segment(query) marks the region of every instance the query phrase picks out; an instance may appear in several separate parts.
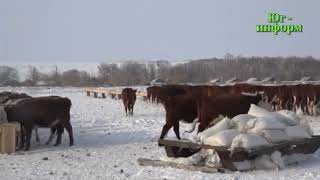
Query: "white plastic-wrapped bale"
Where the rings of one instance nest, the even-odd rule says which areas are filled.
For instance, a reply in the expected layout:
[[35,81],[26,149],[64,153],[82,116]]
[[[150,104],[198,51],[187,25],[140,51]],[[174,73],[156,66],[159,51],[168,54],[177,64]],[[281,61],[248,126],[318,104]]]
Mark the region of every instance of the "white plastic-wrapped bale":
[[[197,153],[189,157],[178,157],[178,158],[163,156],[164,157],[160,157],[160,161],[172,163],[183,165],[198,165],[202,163],[205,163],[209,157],[210,158],[215,153],[213,150],[209,149],[202,149]],[[214,164],[215,163],[217,166],[220,161],[220,159],[215,159],[215,160]],[[213,160],[214,160],[214,159],[210,159]]]
[[284,130],[287,126],[283,123],[277,119],[276,119],[272,116],[265,116],[261,117],[258,117],[254,119],[248,121],[247,124],[247,129],[250,129],[247,131],[251,133],[255,133],[257,134],[263,130]]
[[215,135],[208,137],[204,139],[204,144],[210,145],[213,146],[223,146],[229,148],[231,145],[234,138],[240,134],[241,133],[237,130],[233,129],[228,129],[217,133]]
[[283,169],[285,168],[285,164],[281,154],[281,152],[277,151],[273,152],[270,156],[270,160],[271,159],[273,163],[277,165],[279,169]]
[[231,147],[230,149],[233,150],[236,148],[240,147],[244,148],[248,150],[255,148],[260,147],[270,146],[271,144],[267,142],[264,138],[258,135],[254,134],[240,134],[234,138],[232,142]]
[[277,120],[283,123],[288,126],[294,126],[298,124],[299,124],[300,120],[297,120],[297,118],[293,116],[293,114],[282,115],[284,114],[284,111],[281,111],[281,113],[277,112],[271,112],[268,116],[272,117],[272,118]]
[[281,110],[276,112],[291,119],[298,123],[300,123],[301,119],[295,112],[287,110]]
[[233,163],[237,170],[241,171],[245,171],[249,170],[254,169],[254,165],[252,161],[248,160],[244,160],[246,161],[234,162]]
[[298,154],[294,153],[296,154],[286,155],[282,156],[283,161],[285,165],[289,165],[296,164],[296,163],[306,161],[310,159],[314,158],[313,154]]
[[257,157],[254,161],[254,163],[255,169],[259,170],[270,169],[276,169],[279,167],[271,160],[270,156],[266,155],[264,155]]
[[263,130],[259,132],[258,131],[258,135],[263,136],[268,142],[273,143],[277,143],[282,142],[290,140],[289,139],[288,135],[283,131],[285,130]]
[[160,161],[178,164],[183,165],[195,165],[204,164],[208,166],[218,168],[222,167],[219,156],[218,155],[214,150],[210,149],[202,149],[197,153],[189,157],[183,158],[185,157],[178,157],[178,158],[163,156],[164,157],[160,157]]
[[222,164],[218,155],[214,150],[213,153],[207,156],[205,160],[205,165],[216,168],[221,168],[222,166]]
[[197,141],[203,143],[204,139],[210,136],[212,136],[221,131],[228,129],[230,126],[230,119],[226,117],[225,118],[213,126],[205,130],[197,135]]
[[250,108],[248,112],[248,114],[256,117],[260,117],[268,115],[270,113],[269,111],[254,104],[252,104],[251,103]]
[[210,149],[201,149],[199,152],[187,158],[189,163],[195,165],[199,164],[199,163],[203,162],[210,156],[214,154],[214,150]]
[[289,138],[293,140],[296,139],[302,139],[311,138],[312,134],[312,133],[309,126],[302,124],[295,126],[290,126],[285,129],[285,133],[289,136]]
[[252,104],[251,105],[248,114],[253,116],[260,117],[270,117],[271,119],[275,119],[289,126],[297,125],[300,121],[299,117],[293,112],[286,110],[282,110],[278,112],[270,112],[267,110],[256,105]]
[[241,132],[245,132],[247,131],[246,126],[247,128],[247,122],[250,120],[255,118],[256,117],[248,114],[241,114],[239,115],[238,115],[231,119],[231,124],[232,128],[234,128],[240,131]]

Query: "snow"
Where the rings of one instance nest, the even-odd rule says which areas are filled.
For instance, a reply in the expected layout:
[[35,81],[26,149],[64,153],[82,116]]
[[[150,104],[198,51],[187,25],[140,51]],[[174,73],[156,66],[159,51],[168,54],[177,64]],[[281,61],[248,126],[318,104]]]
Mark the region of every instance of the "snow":
[[[129,117],[125,116],[123,106],[121,101],[109,98],[105,99],[96,99],[92,97],[87,97],[82,89],[78,88],[6,88],[0,88],[0,91],[9,90],[28,93],[33,96],[39,96],[56,95],[68,97],[72,100],[71,119],[74,131],[75,145],[71,147],[68,146],[69,141],[66,131],[63,135],[63,140],[61,146],[43,145],[49,135],[49,129],[39,129],[41,143],[37,144],[33,136],[30,152],[20,152],[10,155],[0,155],[0,179],[75,179],[79,180],[94,179],[142,179],[192,179],[196,180],[201,179],[228,179],[232,180],[251,179],[268,179],[272,180],[277,179],[320,179],[320,152],[316,153],[304,161],[287,166],[284,170],[274,171],[258,170],[246,172],[228,172],[223,174],[219,173],[210,174],[169,168],[151,167],[142,167],[137,164],[137,158],[145,158],[158,159],[166,154],[164,149],[157,146],[157,141],[164,123],[165,115],[164,109],[161,105],[151,104],[143,101],[139,97],[136,103],[133,117]],[[310,117],[306,117],[304,121],[309,122],[312,129],[315,134],[320,134],[320,123],[319,118]],[[180,132],[190,129],[189,125],[181,123],[181,128]],[[171,130],[169,134],[169,138],[176,138]],[[188,135],[182,133],[183,138]]]

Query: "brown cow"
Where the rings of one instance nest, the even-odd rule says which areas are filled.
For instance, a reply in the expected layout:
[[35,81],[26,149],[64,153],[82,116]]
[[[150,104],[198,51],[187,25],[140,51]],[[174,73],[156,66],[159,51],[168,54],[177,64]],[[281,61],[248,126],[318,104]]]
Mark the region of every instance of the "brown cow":
[[[11,104],[15,104],[22,100],[26,98],[32,98],[32,97],[24,93],[8,92],[1,92],[0,95],[0,105],[4,106],[4,107],[9,105]],[[56,131],[56,128],[53,127],[52,126],[50,135],[46,143],[47,144],[49,144],[51,142]],[[36,126],[35,125],[34,129],[36,136],[36,142],[38,142],[39,144],[40,140],[38,131],[38,127]],[[17,141],[18,143],[18,138]]]
[[195,120],[198,116],[197,110],[197,106],[196,102],[198,98],[205,96],[217,96],[226,92],[218,87],[202,86],[194,86],[168,85],[166,86],[158,87],[159,92],[158,97],[160,101],[164,106],[166,113],[166,122],[162,129],[162,131],[159,139],[163,139],[166,135],[169,130],[173,127],[175,134],[178,139],[181,139],[179,131],[179,121],[183,121],[187,123],[193,123],[193,130],[195,127]]
[[[0,95],[0,105],[4,106],[4,107],[13,103],[17,103],[17,102],[22,100],[23,99],[28,98],[32,98],[32,97],[24,93],[8,92],[1,92]],[[36,127],[33,129],[35,130],[36,138],[36,142],[40,143],[40,140],[38,132],[38,128]],[[18,143],[18,138],[17,141]]]
[[71,102],[68,98],[64,98],[56,96],[49,96],[47,97],[28,98],[20,101],[15,104],[11,104],[5,107],[7,114],[8,121],[12,121],[19,122],[22,127],[21,139],[19,148],[24,148],[25,138],[26,136],[26,143],[25,150],[29,150],[30,144],[31,133],[34,126],[45,127],[52,128],[53,127],[57,129],[57,140],[55,146],[61,144],[61,135],[65,127],[69,135],[70,146],[74,144],[72,128],[70,121],[70,114]]
[[126,115],[128,115],[128,111],[130,115],[133,115],[133,110],[136,99],[136,91],[138,91],[131,88],[124,88],[122,91],[121,95],[125,109]]
[[197,113],[196,100],[190,95],[184,94],[186,95],[180,95],[169,97],[164,101],[163,102],[164,107],[166,112],[166,122],[162,129],[162,131],[159,139],[163,139],[166,135],[169,130],[170,130],[173,126],[176,137],[180,140],[179,125],[179,121],[183,121],[187,123],[192,123],[197,117]]
[[197,108],[199,121],[200,123],[198,127],[198,133],[201,132],[207,128],[212,121],[220,116],[220,115],[225,116],[232,118],[237,115],[242,114],[246,114],[249,110],[251,104],[258,104],[261,100],[262,102],[262,95],[260,94],[253,95],[231,94],[224,94],[213,97],[202,98],[197,101]]

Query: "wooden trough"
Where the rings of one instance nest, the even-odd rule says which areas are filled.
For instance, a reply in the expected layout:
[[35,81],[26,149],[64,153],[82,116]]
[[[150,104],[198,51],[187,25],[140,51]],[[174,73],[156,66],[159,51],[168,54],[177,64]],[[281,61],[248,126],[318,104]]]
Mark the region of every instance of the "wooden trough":
[[[214,149],[217,153],[220,159],[222,165],[225,169],[233,171],[237,171],[237,169],[232,162],[238,162],[246,160],[252,160],[259,156],[264,155],[269,155],[276,151],[282,152],[282,155],[290,155],[295,153],[306,154],[311,154],[315,152],[320,146],[320,136],[314,136],[310,139],[294,140],[276,144],[272,145],[274,146],[261,147],[249,150],[242,148],[236,148],[233,152],[229,151],[226,147],[213,146],[201,144],[194,143],[188,140],[159,140],[159,144],[164,146],[166,153],[168,157],[188,157],[198,152],[202,149]],[[150,165],[154,164],[149,161],[151,160],[143,159],[139,159],[138,161],[140,165]],[[194,167],[197,169],[204,172],[211,172],[207,169],[210,167],[202,167],[204,168]],[[171,167],[176,167],[171,164],[164,163]],[[159,161],[154,163],[160,165]],[[213,168],[213,172],[218,171]]]

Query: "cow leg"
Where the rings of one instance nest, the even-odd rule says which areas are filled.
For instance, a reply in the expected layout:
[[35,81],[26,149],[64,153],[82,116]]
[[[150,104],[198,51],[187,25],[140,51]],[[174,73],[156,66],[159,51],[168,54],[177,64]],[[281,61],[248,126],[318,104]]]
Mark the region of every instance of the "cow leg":
[[179,130],[179,121],[175,123],[174,124],[173,128],[175,133],[178,140],[181,140]]
[[312,107],[312,114],[313,116],[317,116],[317,108],[314,104]]
[[36,137],[36,142],[39,143],[40,143],[40,140],[38,132],[38,127],[34,127],[34,129]]
[[293,106],[292,104],[293,108],[292,106],[292,111],[296,112],[297,110],[296,106],[297,104],[297,100],[296,96],[293,96]]
[[26,145],[24,150],[27,151],[30,149],[30,142],[31,140],[32,128],[33,130],[32,126],[27,126],[25,127],[26,139]]
[[69,139],[70,143],[69,145],[71,146],[74,145],[73,133],[72,126],[70,122],[71,121],[69,121],[65,123],[64,126],[66,129],[69,135]]
[[23,149],[25,142],[25,130],[24,126],[21,125],[20,139],[20,143],[18,149],[19,150]]
[[56,142],[54,146],[57,146],[61,144],[61,141],[63,130],[64,127],[62,126],[63,127],[59,126],[56,128],[57,132],[57,137]]
[[131,115],[131,105],[132,104],[128,103],[128,114]]
[[310,106],[311,112],[312,110],[312,115],[315,116],[317,115],[317,111],[316,102],[314,101],[312,101],[312,104]]
[[49,145],[53,139],[54,135],[56,131],[56,129],[55,128],[51,128],[50,131],[50,135],[46,143],[46,145]]
[[127,117],[128,113],[127,115],[128,107],[127,103],[124,103],[126,115]]
[[320,114],[320,110],[319,105],[316,105],[315,110],[316,108],[316,113],[315,111],[316,115],[314,116],[318,116]]
[[131,115],[133,115],[134,104],[132,104],[131,107]]
[[162,131],[162,132],[160,136],[160,139],[164,139],[164,138],[167,134],[167,133],[173,125],[171,123],[167,123],[163,126]]
[[284,108],[284,103],[282,99],[279,104],[279,109],[277,110],[283,110]]
[[[163,126],[162,130],[159,140],[161,139],[165,139],[164,138],[167,134],[170,129],[173,125],[171,123],[167,123]],[[162,146],[164,145],[158,144],[158,146]]]

